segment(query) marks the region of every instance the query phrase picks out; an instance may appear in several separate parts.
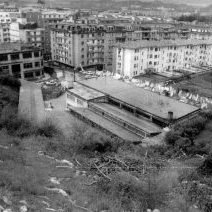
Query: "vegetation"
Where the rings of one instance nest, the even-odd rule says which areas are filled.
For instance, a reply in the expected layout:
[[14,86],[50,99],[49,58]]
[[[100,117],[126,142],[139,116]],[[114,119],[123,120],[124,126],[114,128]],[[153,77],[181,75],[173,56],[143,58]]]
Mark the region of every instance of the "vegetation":
[[1,77],[0,78],[0,83],[1,85],[5,85],[10,87],[19,91],[21,84],[21,82],[19,81],[20,80],[10,76],[3,76]]
[[[84,210],[97,211],[106,210],[115,212],[124,211],[145,211],[149,208],[169,212],[198,211],[192,206],[195,204],[204,211],[211,211],[211,202],[207,199],[211,192],[204,188],[212,183],[210,179],[211,157],[206,160],[192,156],[203,149],[197,147],[196,140],[210,122],[212,116],[210,112],[204,112],[198,117],[176,126],[169,132],[166,138],[167,146],[157,147],[144,147],[124,142],[101,133],[84,124],[76,124],[71,130],[71,135],[68,139],[63,136],[58,126],[49,119],[39,126],[17,116],[17,104],[11,104],[11,97],[8,97],[7,103],[2,107],[0,122],[0,191],[14,202],[13,211],[19,211],[19,200],[26,199],[30,211],[44,211],[48,205],[41,203],[45,200],[57,212],[61,207],[65,211],[71,211],[78,207],[84,208]],[[61,189],[57,194],[50,189]],[[208,185],[202,187],[199,185]],[[53,181],[49,180],[54,177]]]
[[186,122],[175,125],[171,131],[166,135],[165,141],[172,150],[177,152],[182,151],[188,154],[209,154],[210,150],[210,149],[205,150],[205,145],[207,145],[200,142],[195,142],[195,140],[200,133],[205,129],[207,123],[211,121],[212,119],[212,112],[208,111],[209,112],[203,112],[198,116]]
[[63,94],[64,93],[64,89],[60,86],[46,86],[44,87],[44,85],[42,88],[42,92],[44,101],[46,101],[52,99],[57,98]]

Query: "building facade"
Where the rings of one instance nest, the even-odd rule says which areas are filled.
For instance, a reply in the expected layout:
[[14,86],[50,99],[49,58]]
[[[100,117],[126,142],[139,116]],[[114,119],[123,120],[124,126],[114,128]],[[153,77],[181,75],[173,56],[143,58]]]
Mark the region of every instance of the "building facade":
[[30,79],[39,78],[44,75],[43,74],[43,54],[41,49],[40,48],[32,47],[28,47],[22,46],[18,43],[11,43],[9,44],[0,44],[0,74],[6,75],[10,75],[15,77],[25,79]]
[[130,39],[127,35],[128,31],[125,30],[124,27],[114,26],[92,25],[62,24],[56,24],[51,30],[51,38],[52,60],[58,62],[63,63],[69,66],[77,68],[78,67],[96,67],[99,69],[105,68],[107,70],[112,71],[113,45],[119,42],[124,42]]
[[158,73],[163,72],[168,72],[172,73],[172,71],[182,69],[188,69],[194,66],[212,66],[212,41],[208,40],[176,40],[174,41],[142,41],[132,42],[125,44],[121,44],[114,47],[114,53],[113,68],[114,72],[119,74],[123,76],[134,77],[146,72],[146,70],[151,69]]
[[13,42],[19,41],[25,44],[28,44],[37,47],[44,48],[44,29],[42,28],[37,28],[37,24],[35,23],[31,24],[29,23],[25,24],[21,24],[17,22],[12,22],[10,25],[10,40]]

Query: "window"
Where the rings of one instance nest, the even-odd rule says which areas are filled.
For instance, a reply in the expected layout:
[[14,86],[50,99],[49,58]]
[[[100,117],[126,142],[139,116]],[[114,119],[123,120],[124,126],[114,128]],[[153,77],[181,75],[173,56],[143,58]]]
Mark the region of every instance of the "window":
[[39,57],[39,52],[34,52],[34,57]]
[[11,60],[18,60],[19,58],[19,54],[18,53],[16,54],[11,54]]
[[84,58],[84,55],[82,55],[81,58]]
[[30,52],[24,52],[23,54],[23,58],[31,58],[32,57],[32,53]]
[[32,63],[24,63],[24,68],[27,69],[32,68]]
[[83,106],[83,101],[79,99],[77,99],[77,104],[78,104]]
[[40,62],[35,62],[35,67],[40,67]]
[[9,68],[9,66],[2,66],[2,68],[1,66],[2,70],[8,70]]
[[7,61],[8,59],[8,58],[7,54],[1,54],[0,57],[0,61]]
[[26,78],[32,78],[33,76],[33,72],[29,72],[31,73],[25,73],[24,76]]
[[81,45],[84,45],[84,41],[83,42],[82,40]]
[[135,49],[135,53],[139,53],[139,49]]

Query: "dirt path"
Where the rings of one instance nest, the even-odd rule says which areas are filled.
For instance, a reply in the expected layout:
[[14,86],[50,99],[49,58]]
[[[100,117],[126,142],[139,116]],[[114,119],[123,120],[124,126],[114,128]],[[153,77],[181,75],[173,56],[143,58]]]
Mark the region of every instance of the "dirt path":
[[21,83],[22,84],[20,89],[19,104],[18,108],[19,110],[19,115],[33,122],[38,123],[42,122],[46,118],[45,114],[44,105],[42,94],[40,86],[36,85],[35,83],[22,80]]

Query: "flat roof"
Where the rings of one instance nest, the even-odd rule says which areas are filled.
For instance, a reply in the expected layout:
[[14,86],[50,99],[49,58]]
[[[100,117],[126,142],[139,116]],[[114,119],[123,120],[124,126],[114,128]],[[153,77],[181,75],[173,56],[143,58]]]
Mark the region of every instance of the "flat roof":
[[16,42],[18,43],[13,42],[15,43],[0,43],[0,54],[7,53],[20,52],[27,51],[31,51],[42,50],[39,47],[29,46],[23,44]]
[[88,101],[89,100],[90,100],[101,97],[105,96],[106,95],[102,93],[95,90],[89,88],[77,83],[74,84],[74,89],[70,89],[68,90],[69,92],[81,97],[82,98]]
[[179,101],[144,89],[130,84],[125,83],[119,80],[116,80],[111,77],[98,77],[100,78],[95,78],[87,80],[79,81],[82,85],[92,88],[126,103],[132,106],[140,109],[146,112],[164,119],[168,119],[168,112],[171,111],[173,112],[174,119],[178,119],[188,114],[199,110],[199,108]]
[[157,47],[164,47],[173,46],[177,46],[198,45],[212,45],[212,40],[202,40],[195,39],[191,39],[187,40],[171,40],[153,41],[144,41],[146,40],[132,41],[126,43],[113,45],[119,48],[134,49],[144,48]]

